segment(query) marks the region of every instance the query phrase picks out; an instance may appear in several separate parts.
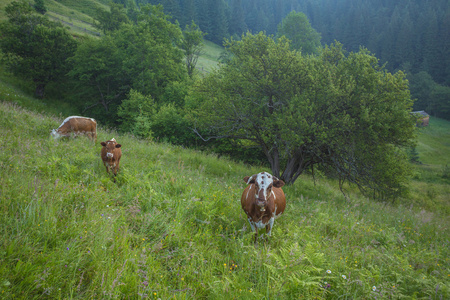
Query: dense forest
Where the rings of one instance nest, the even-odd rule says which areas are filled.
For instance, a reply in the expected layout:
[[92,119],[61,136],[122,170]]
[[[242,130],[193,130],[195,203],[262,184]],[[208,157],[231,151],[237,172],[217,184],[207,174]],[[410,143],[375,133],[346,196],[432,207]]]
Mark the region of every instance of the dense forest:
[[[376,55],[390,71],[403,70],[408,74],[413,97],[417,99],[413,109],[420,110],[427,110],[430,114],[449,119],[450,115],[450,4],[448,0],[403,0],[397,1],[379,0],[200,0],[136,0],[138,5],[146,3],[163,4],[165,13],[172,16],[172,21],[178,21],[182,28],[192,20],[207,34],[205,38],[222,45],[223,39],[233,35],[239,36],[248,30],[253,33],[264,31],[268,34],[276,34],[278,24],[293,10],[304,13],[308,18],[313,28],[321,34],[323,45],[328,45],[336,41],[342,43],[347,51],[358,51],[361,45]],[[114,0],[125,5],[128,0]]]

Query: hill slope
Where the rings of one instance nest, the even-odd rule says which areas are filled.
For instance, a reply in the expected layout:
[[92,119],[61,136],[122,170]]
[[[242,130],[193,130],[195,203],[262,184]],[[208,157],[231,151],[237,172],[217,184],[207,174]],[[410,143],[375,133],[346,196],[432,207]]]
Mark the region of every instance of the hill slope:
[[[156,144],[99,128],[97,144],[82,138],[54,142],[49,136],[49,130],[58,126],[62,120],[31,112],[1,101],[0,106],[0,202],[0,272],[2,297],[27,299],[45,295],[50,298],[123,298],[138,295],[160,298],[222,299],[239,298],[328,298],[423,297],[450,298],[449,274],[448,219],[434,213],[384,205],[353,197],[347,199],[321,179],[316,186],[306,175],[293,186],[285,187],[288,205],[284,215],[276,221],[272,237],[252,245],[252,235],[239,202],[240,195],[245,185],[241,179],[260,170],[213,156],[164,144]],[[99,157],[99,142],[114,137],[122,144],[123,156],[117,185],[108,177]]]

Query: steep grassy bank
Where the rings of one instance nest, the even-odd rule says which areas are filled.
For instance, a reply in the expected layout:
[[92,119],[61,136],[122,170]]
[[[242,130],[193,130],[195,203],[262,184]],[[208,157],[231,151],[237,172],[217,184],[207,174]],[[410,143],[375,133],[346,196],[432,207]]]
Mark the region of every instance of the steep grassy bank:
[[[276,221],[272,237],[253,246],[252,237],[238,199],[245,185],[241,179],[260,170],[213,156],[164,144],[156,144],[106,130],[99,130],[97,144],[82,138],[56,142],[49,138],[49,130],[58,126],[62,119],[48,117],[2,102],[0,106],[0,236],[0,296],[6,299],[55,298],[88,299],[109,298],[129,298],[194,299],[329,298],[350,298],[357,299],[414,297],[437,299],[450,298],[449,271],[448,218],[429,211],[420,211],[403,206],[393,207],[354,197],[346,199],[323,179],[315,184],[306,175],[293,185],[285,188],[288,204],[285,214]],[[123,145],[123,158],[117,184],[108,177],[99,157],[99,142],[114,137]]]

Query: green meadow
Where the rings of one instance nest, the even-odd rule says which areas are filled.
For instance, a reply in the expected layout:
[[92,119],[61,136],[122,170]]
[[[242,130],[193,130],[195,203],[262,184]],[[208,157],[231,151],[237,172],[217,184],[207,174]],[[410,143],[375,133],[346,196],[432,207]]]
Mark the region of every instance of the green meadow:
[[[245,185],[242,178],[265,169],[210,154],[136,138],[100,127],[97,143],[82,138],[54,141],[49,134],[50,130],[59,126],[64,116],[39,112],[42,105],[2,82],[0,113],[0,259],[0,297],[4,299],[141,299],[363,299],[390,299],[394,298],[447,299],[450,295],[448,210],[411,205],[409,199],[400,199],[393,204],[380,203],[353,194],[344,196],[330,180],[303,175],[294,185],[283,188],[287,196],[287,210],[275,223],[272,237],[261,237],[256,245],[239,200]],[[122,144],[123,158],[116,183],[108,176],[99,156],[100,142],[114,137]],[[448,145],[432,145],[427,141],[434,133],[441,142],[447,138],[449,122],[433,119],[420,136],[420,149],[431,147],[448,151]],[[448,208],[448,181],[441,180],[441,174],[435,174],[434,183],[420,182],[420,176],[414,180],[424,186],[434,184],[434,195],[443,199]],[[413,201],[435,201],[426,191]],[[424,173],[419,165],[418,173]]]

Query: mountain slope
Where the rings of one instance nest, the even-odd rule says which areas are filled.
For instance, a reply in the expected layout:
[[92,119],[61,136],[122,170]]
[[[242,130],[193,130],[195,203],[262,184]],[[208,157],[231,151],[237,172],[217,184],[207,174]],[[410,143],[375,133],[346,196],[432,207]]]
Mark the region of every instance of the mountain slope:
[[[97,144],[83,138],[55,141],[49,137],[49,130],[60,125],[63,117],[57,118],[31,112],[10,103],[0,102],[0,109],[0,207],[0,277],[2,281],[2,297],[13,298],[18,295],[24,298],[38,297],[44,294],[52,298],[101,298],[106,296],[120,298],[140,294],[164,299],[173,297],[227,299],[232,298],[266,298],[289,299],[300,296],[336,299],[345,295],[356,298],[428,296],[450,298],[450,287],[447,279],[449,250],[448,218],[433,212],[413,210],[409,207],[385,205],[354,196],[345,197],[324,179],[319,179],[316,184],[306,175],[293,185],[283,188],[287,196],[287,210],[275,223],[272,237],[252,243],[253,237],[239,203],[240,195],[245,185],[242,178],[262,170],[196,151],[136,139],[131,136],[99,128]],[[122,144],[123,157],[116,185],[106,173],[99,156],[99,142],[114,137]]]

